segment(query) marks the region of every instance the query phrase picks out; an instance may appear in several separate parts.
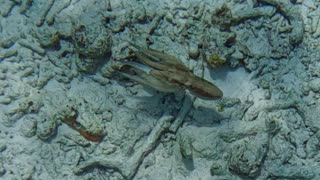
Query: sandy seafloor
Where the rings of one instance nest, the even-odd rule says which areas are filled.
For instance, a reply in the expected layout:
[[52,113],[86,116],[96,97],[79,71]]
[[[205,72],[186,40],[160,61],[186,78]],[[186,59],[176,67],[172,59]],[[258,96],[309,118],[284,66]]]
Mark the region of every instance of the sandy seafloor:
[[[127,179],[146,180],[231,180],[235,179],[284,180],[292,179],[299,180],[320,179],[320,0],[314,0],[188,0],[12,0],[0,0],[0,180],[70,180],[74,179],[113,180]],[[148,47],[175,56],[197,75],[217,85],[224,92],[224,97],[216,100],[203,100],[185,91],[173,93],[158,92],[152,88],[143,86],[124,77],[112,68],[114,60],[121,60],[128,56],[127,41],[142,47]]]

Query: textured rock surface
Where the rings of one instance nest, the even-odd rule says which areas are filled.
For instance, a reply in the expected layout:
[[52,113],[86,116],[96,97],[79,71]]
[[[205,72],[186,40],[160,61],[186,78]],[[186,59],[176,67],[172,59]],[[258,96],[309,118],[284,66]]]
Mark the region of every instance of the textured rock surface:
[[[319,107],[320,101],[320,12],[320,3],[316,0],[295,1],[285,0],[243,0],[215,1],[205,0],[177,1],[99,0],[84,1],[74,0],[0,0],[0,179],[177,179],[320,179],[319,157],[320,135]],[[118,64],[112,60],[122,60],[129,54],[125,46],[127,41],[174,55],[178,58],[197,75],[215,83],[224,93],[224,98],[212,101],[197,99],[187,92],[174,94],[162,93],[134,83],[116,73],[112,68]]]

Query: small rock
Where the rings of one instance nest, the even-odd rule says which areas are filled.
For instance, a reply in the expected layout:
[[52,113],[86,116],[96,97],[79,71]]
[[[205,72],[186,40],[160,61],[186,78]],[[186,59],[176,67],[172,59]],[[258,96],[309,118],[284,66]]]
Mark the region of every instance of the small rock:
[[181,136],[179,139],[180,151],[183,158],[191,160],[193,159],[193,151],[191,138],[187,136]]
[[29,116],[25,116],[23,119],[23,121],[20,127],[20,132],[21,132],[23,136],[27,137],[31,137],[35,135],[36,134],[37,118],[35,115],[31,115]]
[[319,92],[320,90],[320,78],[312,80],[309,82],[309,87],[312,91],[317,92]]
[[255,137],[256,138],[249,141],[250,140],[244,140],[234,145],[234,146],[231,150],[231,155],[228,163],[228,167],[229,171],[238,175],[246,176],[253,177],[251,178],[258,176],[261,167],[262,161],[264,156],[267,151],[267,146],[268,138],[267,134],[259,134]]
[[199,49],[197,44],[192,44],[194,43],[190,44],[188,51],[190,57],[194,59],[197,59],[200,53]]
[[108,122],[112,121],[113,115],[114,114],[110,111],[105,111],[107,112],[103,112],[102,117],[103,115],[103,120],[106,120]]
[[224,170],[222,164],[219,162],[214,162],[210,168],[210,173],[212,176],[219,175],[217,176],[222,175],[223,175]]
[[259,85],[264,89],[269,89],[270,87],[270,86],[269,82],[265,79],[261,79],[259,82]]
[[52,136],[56,134],[57,126],[56,122],[52,119],[46,118],[44,119],[39,121],[37,127],[36,133],[39,138],[43,140],[47,140],[52,137]]

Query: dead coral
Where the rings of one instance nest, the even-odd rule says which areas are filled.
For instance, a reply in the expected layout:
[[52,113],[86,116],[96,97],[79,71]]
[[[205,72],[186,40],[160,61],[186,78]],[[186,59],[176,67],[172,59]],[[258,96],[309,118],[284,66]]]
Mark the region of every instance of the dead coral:
[[265,132],[264,134],[257,135],[254,140],[250,141],[242,141],[241,143],[237,144],[232,148],[231,152],[231,156],[229,160],[228,167],[230,171],[236,174],[244,176],[252,177],[256,177],[258,174],[263,163],[263,159],[266,155],[268,151],[268,136]]
[[304,31],[303,20],[299,12],[298,7],[292,4],[290,0],[258,0],[261,2],[270,4],[278,8],[281,14],[286,18],[287,18],[290,24],[293,28],[290,35],[290,42],[292,45],[296,45],[303,41],[303,37]]
[[140,148],[136,150],[134,154],[129,157],[120,155],[116,157],[113,156],[109,157],[101,156],[103,157],[93,157],[83,162],[81,162],[74,168],[74,173],[78,175],[89,169],[97,167],[103,167],[109,169],[113,169],[117,171],[126,179],[131,179],[134,177],[143,161],[157,146],[161,137],[167,132],[171,132],[176,133],[187,115],[192,107],[195,100],[194,96],[187,94],[184,99],[183,104],[178,114],[175,118],[171,116],[165,115],[158,120],[157,123],[146,139],[146,140]]
[[132,156],[128,157],[128,159],[124,159],[124,157],[114,157],[110,158],[102,157],[94,157],[78,165],[74,170],[74,174],[80,174],[90,168],[97,166],[102,166],[102,167],[114,169],[120,172],[121,175],[126,179],[131,179],[136,173],[141,163],[144,159],[156,146],[162,134],[167,131],[171,124],[173,117],[171,116],[167,116],[160,118],[157,124],[148,137],[145,142],[140,149],[135,152]]

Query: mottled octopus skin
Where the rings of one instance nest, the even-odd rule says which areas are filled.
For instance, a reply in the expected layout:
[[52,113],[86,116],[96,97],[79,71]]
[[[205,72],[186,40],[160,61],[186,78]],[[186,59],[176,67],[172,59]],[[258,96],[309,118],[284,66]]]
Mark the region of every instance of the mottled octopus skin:
[[220,98],[223,96],[223,92],[216,86],[210,82],[195,75],[189,71],[188,72],[184,71],[180,71],[178,76],[175,70],[172,70],[174,72],[170,72],[171,70],[165,71],[161,71],[153,70],[149,73],[156,77],[163,79],[164,77],[168,81],[172,83],[177,84],[185,89],[189,90],[191,93],[200,98],[205,99],[213,99]]

